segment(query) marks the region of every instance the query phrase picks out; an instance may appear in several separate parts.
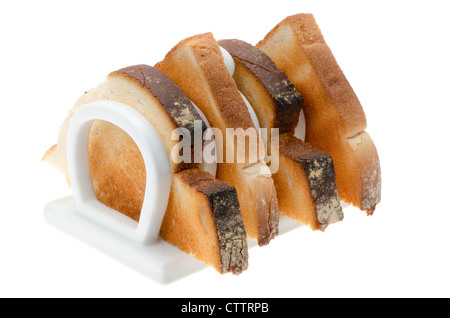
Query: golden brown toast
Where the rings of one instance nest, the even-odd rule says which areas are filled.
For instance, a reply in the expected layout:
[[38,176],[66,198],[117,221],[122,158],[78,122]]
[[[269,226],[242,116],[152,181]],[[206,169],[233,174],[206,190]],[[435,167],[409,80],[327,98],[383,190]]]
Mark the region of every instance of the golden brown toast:
[[366,211],[368,215],[372,214],[381,198],[381,174],[379,158],[376,148],[369,134],[365,131],[367,124],[363,109],[355,93],[335,59],[320,30],[312,14],[297,14],[286,18],[273,28],[256,46],[270,57],[274,62],[287,76],[304,98],[303,108],[306,122],[306,140],[314,147],[319,149],[332,156],[336,171],[336,180],[341,200],[346,202]]

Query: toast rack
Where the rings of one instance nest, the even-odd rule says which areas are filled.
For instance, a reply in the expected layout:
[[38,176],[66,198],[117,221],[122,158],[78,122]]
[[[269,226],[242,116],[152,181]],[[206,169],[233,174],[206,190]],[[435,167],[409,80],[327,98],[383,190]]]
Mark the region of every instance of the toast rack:
[[[138,112],[127,105],[111,101],[99,101],[81,106],[74,114],[69,127],[67,142],[67,161],[72,190],[72,195],[58,199],[47,204],[44,208],[44,219],[51,225],[93,247],[160,284],[167,284],[209,267],[195,258],[163,240],[158,235],[168,202],[171,180],[169,159],[161,139],[154,127]],[[88,147],[89,130],[96,119],[107,121],[123,129],[135,141],[142,155],[146,169],[146,189],[139,223],[98,201],[94,193],[89,166]],[[280,215],[279,229],[280,235],[301,225]],[[249,247],[257,246],[254,241],[248,240]],[[208,167],[210,172],[215,168]]]
[[[58,199],[47,204],[44,208],[44,219],[51,225],[93,247],[153,280],[162,284],[167,284],[209,267],[207,265],[158,237],[160,228],[168,204],[171,182],[171,175],[169,159],[162,140],[156,130],[146,118],[128,105],[112,101],[104,100],[90,103],[82,106],[73,114],[67,136],[67,161],[69,177],[71,181],[72,195]],[[103,120],[111,123],[122,129],[132,138],[140,150],[146,167],[146,188],[139,222],[132,219],[98,201],[94,193],[89,166],[88,143],[90,129],[95,120]],[[279,235],[301,226],[300,224],[280,215],[279,226]],[[230,73],[235,71],[231,56],[223,50],[225,61]],[[203,169],[215,175],[216,163],[203,162]],[[241,94],[251,114],[257,128],[259,128],[255,114],[245,97]],[[207,118],[194,103],[195,107],[208,126]],[[249,249],[257,245],[255,241],[248,240]]]

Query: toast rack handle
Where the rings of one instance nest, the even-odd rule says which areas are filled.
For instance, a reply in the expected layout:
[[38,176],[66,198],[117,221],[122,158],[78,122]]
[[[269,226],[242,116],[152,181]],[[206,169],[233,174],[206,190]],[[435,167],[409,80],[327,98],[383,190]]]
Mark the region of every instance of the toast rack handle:
[[[74,113],[69,127],[67,141],[67,160],[69,176],[73,191],[73,196],[78,213],[104,227],[130,239],[139,244],[150,244],[157,241],[161,225],[168,203],[171,181],[171,170],[168,156],[164,144],[156,130],[145,117],[135,110],[127,105],[112,101],[97,101],[82,106]],[[92,183],[89,163],[88,144],[90,129],[96,120],[103,120],[111,123],[122,129],[134,140],[142,155],[146,170],[146,188],[139,223],[121,213],[105,205],[97,200]]]

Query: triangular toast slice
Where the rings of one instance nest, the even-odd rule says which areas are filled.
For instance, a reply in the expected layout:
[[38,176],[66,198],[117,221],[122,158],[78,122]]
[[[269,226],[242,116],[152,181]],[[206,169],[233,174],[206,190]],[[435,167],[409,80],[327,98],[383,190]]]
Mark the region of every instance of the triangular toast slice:
[[[219,272],[239,274],[248,267],[248,251],[246,234],[235,189],[202,169],[195,163],[176,163],[170,160],[172,180],[168,205],[159,235],[165,240],[213,267]],[[82,105],[99,100],[109,100],[123,103],[140,112],[155,128],[163,141],[170,159],[170,152],[179,142],[171,139],[171,132],[178,127],[193,131],[195,120],[203,120],[191,102],[169,78],[157,69],[146,65],[135,65],[110,73],[102,84],[84,94],[69,113],[61,128],[58,143],[46,152],[43,160],[56,165],[67,176],[65,144],[68,126],[73,113]],[[138,222],[145,189],[145,165],[137,145],[124,131],[107,122],[98,120],[92,126],[89,141],[89,154],[91,174],[95,192],[98,200]]]
[[[213,128],[217,128],[224,138],[217,138],[219,158],[224,160],[217,166],[217,178],[226,182],[236,188],[247,234],[249,238],[257,241],[260,246],[266,244],[278,234],[278,206],[276,192],[270,172],[259,151],[256,160],[252,161],[246,151],[244,163],[236,159],[231,162],[225,156],[230,149],[238,149],[236,142],[237,138],[227,138],[227,129],[252,129],[257,133],[246,105],[235,83],[227,69],[219,46],[211,33],[206,33],[192,36],[181,41],[169,51],[163,60],[154,66],[159,69],[170,77],[201,110],[205,115]],[[250,141],[246,140],[246,149],[249,150]]]
[[315,147],[331,155],[333,159],[336,171],[336,179],[341,199],[346,202],[366,211],[368,215],[372,214],[381,198],[381,175],[380,164],[377,150],[369,134],[365,131],[367,124],[363,109],[356,95],[337,62],[325,40],[312,14],[297,14],[286,18],[273,28],[256,46],[268,55],[274,62],[287,76],[304,98],[303,108],[306,122],[306,141]]
[[278,69],[270,58],[264,53],[249,43],[235,39],[217,41],[219,45],[230,53],[235,63],[235,69],[233,77],[239,89],[246,97],[254,109],[262,128],[266,128],[269,134],[272,129],[277,129],[279,136],[279,163],[273,177],[277,193],[280,213],[308,226],[314,230],[324,230],[329,224],[334,223],[343,219],[343,214],[335,181],[335,172],[332,158],[328,155],[294,136],[299,119],[303,99],[300,94],[282,71]]

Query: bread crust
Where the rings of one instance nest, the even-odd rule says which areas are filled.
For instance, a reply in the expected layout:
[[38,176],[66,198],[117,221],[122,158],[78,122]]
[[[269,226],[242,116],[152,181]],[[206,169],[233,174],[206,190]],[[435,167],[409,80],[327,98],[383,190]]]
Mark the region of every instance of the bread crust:
[[219,45],[226,49],[232,56],[245,66],[248,70],[252,72],[257,80],[263,85],[273,100],[274,110],[274,120],[273,127],[277,127],[280,133],[290,132],[294,131],[298,123],[303,100],[301,95],[283,72],[277,68],[267,55],[255,47],[248,43],[237,39],[219,40]]
[[170,116],[173,121],[178,127],[188,129],[193,139],[194,132],[194,121],[198,120],[202,122],[202,134],[206,129],[206,125],[201,118],[192,103],[175,83],[168,78],[164,73],[153,67],[141,64],[120,69],[109,74],[109,76],[127,76],[137,81],[158,99]]
[[[312,14],[297,14],[286,18],[271,30],[256,46],[268,55],[287,76],[300,92],[304,99],[303,107],[306,123],[306,141],[315,147],[331,155],[335,164],[338,188],[342,200],[357,207],[371,215],[381,199],[381,171],[377,151],[372,140],[365,130],[367,123],[363,109],[356,95],[336,61],[321,32]],[[363,132],[364,138],[360,138]]]

